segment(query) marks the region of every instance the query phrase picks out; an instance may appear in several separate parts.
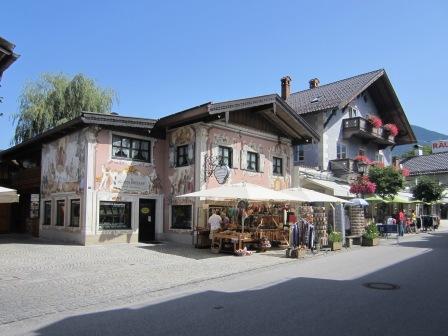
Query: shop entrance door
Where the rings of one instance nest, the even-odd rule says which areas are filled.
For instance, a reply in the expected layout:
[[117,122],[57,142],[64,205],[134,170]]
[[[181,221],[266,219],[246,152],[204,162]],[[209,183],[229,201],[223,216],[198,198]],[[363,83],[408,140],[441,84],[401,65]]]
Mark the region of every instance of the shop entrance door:
[[139,202],[139,242],[149,242],[155,240],[155,200],[149,199],[140,199]]

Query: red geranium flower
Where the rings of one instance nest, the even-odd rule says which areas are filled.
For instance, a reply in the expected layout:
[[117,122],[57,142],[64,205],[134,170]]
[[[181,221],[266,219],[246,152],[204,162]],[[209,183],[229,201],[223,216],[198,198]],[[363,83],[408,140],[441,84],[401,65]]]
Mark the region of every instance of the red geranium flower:
[[393,136],[397,136],[399,131],[398,127],[394,124],[390,123],[384,125],[384,129],[388,132]]
[[373,127],[378,128],[382,126],[383,124],[382,120],[378,117],[373,115],[369,115],[368,118],[368,120]]

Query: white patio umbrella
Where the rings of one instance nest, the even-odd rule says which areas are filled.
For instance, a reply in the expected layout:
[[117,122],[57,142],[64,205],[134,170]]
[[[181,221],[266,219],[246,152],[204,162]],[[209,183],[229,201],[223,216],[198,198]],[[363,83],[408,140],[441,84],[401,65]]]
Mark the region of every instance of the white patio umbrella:
[[292,188],[281,190],[281,192],[303,199],[303,202],[316,202],[337,203],[343,203],[348,202],[347,200],[322,193],[312,190],[304,188],[298,187],[300,188]]
[[[304,200],[295,196],[284,193],[260,186],[245,182],[230,184],[214,188],[199,191],[187,194],[176,196],[179,197],[200,197],[212,199],[233,200],[241,199],[255,201],[288,201],[303,202]],[[244,232],[244,220],[242,220],[242,232]]]
[[16,190],[3,187],[0,187],[0,203],[14,203],[19,202],[19,196],[16,191]]
[[304,202],[305,200],[296,196],[277,191],[257,185],[245,182],[230,184],[214,188],[199,191],[187,194],[176,196],[179,197],[201,197],[215,199],[233,200],[242,199],[256,201],[295,201]]

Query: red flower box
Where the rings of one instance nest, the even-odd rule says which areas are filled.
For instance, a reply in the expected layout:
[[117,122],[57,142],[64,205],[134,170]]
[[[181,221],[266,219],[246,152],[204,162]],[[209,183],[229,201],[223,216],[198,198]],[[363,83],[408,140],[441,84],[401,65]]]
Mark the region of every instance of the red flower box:
[[357,181],[356,181],[350,185],[350,192],[354,194],[371,194],[375,193],[376,189],[376,184],[370,181],[368,176],[360,176]]
[[390,123],[384,125],[384,129],[388,132],[389,132],[390,135],[394,136],[394,137],[398,135],[399,131],[398,127],[394,124]]
[[363,155],[359,155],[354,158],[355,161],[359,161],[364,163],[366,164],[370,164],[372,163],[370,159],[367,156]]
[[382,120],[378,117],[373,115],[369,115],[367,119],[371,125],[375,128],[380,128],[383,124]]

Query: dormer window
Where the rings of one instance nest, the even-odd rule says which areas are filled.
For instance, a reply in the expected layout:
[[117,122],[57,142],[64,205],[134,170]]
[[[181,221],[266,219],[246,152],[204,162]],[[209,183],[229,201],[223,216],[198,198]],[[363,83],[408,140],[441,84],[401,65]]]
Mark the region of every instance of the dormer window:
[[353,118],[358,116],[358,112],[357,108],[349,106],[348,109],[349,114],[349,118]]

